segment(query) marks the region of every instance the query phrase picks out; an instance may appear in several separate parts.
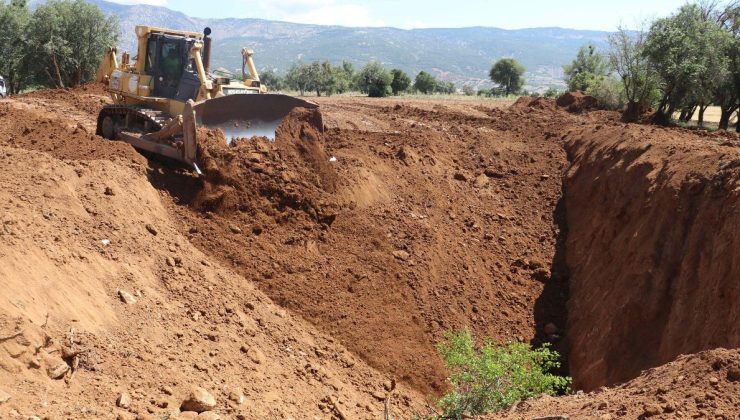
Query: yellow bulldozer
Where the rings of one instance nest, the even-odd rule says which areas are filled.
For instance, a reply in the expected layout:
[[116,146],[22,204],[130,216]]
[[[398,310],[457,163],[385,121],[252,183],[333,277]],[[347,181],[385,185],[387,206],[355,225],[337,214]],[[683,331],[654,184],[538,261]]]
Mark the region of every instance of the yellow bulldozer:
[[136,26],[135,31],[138,41],[138,52],[132,61],[125,51],[119,64],[116,48],[109,48],[97,72],[96,81],[104,83],[113,100],[113,105],[106,106],[98,113],[97,134],[108,139],[125,141],[142,150],[179,161],[193,167],[198,173],[197,138],[197,126],[222,129],[227,139],[259,136],[274,138],[276,129],[284,118],[296,107],[317,108],[317,104],[285,95],[269,94],[261,83],[249,49],[242,49],[243,66],[241,78],[211,74],[210,69],[211,46],[210,29],[206,27],[203,33],[173,30],[146,26]]

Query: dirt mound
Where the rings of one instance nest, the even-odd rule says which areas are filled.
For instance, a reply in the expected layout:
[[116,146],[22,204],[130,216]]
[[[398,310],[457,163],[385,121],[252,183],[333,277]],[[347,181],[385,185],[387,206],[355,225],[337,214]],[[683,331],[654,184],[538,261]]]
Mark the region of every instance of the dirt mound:
[[91,160],[122,160],[142,165],[146,165],[146,160],[129,145],[122,142],[105,142],[95,135],[96,117],[101,107],[108,102],[99,85],[94,84],[83,86],[74,90],[43,90],[12,97],[0,102],[0,117],[5,123],[0,125],[0,135],[1,145],[46,152],[60,159]]
[[555,110],[556,108],[554,100],[547,98],[541,97],[537,97],[523,96],[519,98],[515,103],[510,106],[515,109],[519,109],[532,108],[542,110]]
[[95,83],[91,83],[74,88],[58,89],[42,89],[14,96],[13,99],[27,103],[34,103],[48,108],[52,108],[56,106],[63,108],[58,111],[63,112],[73,110],[87,113],[91,115],[97,115],[102,106],[110,102],[109,94],[105,90],[103,84]]
[[598,418],[641,418],[702,418],[737,419],[740,412],[740,350],[717,349],[692,355],[684,355],[667,364],[644,372],[638,377],[616,388],[559,398],[545,397],[521,403],[512,412],[488,418],[502,418],[527,419],[545,416],[568,416],[575,419]]
[[557,99],[556,103],[558,107],[565,108],[567,112],[576,113],[581,113],[587,111],[598,109],[598,102],[596,98],[579,91],[569,92],[562,95]]
[[740,250],[740,227],[737,223],[737,209],[740,204],[740,149],[733,142],[719,141],[712,136],[734,136],[726,133],[717,133],[703,137],[689,131],[621,124],[610,126],[587,127],[570,134],[567,148],[574,161],[565,182],[568,225],[567,258],[571,271],[568,338],[571,345],[571,371],[577,388],[588,390],[634,378],[642,370],[668,362],[678,355],[719,347],[740,347],[740,283],[736,282]]
[[14,147],[46,152],[63,159],[107,160],[120,159],[143,164],[147,161],[129,145],[122,142],[111,142],[105,145],[97,135],[86,126],[73,120],[64,120],[61,116],[48,113],[44,114],[31,109],[17,106],[17,99],[12,99],[0,103],[0,117],[4,121],[12,121],[12,124],[0,124],[0,136],[3,140],[3,144]]
[[331,338],[271,302],[254,284],[195,249],[179,231],[142,169],[103,160],[63,162],[44,153],[0,146],[0,186],[0,286],[4,290],[0,308],[0,418],[88,418],[149,416],[174,418],[193,384],[212,392],[216,402],[215,412],[228,417],[261,418],[311,417],[378,418],[383,414],[385,399],[392,394],[390,408],[401,418],[410,418],[422,397],[400,384],[395,388],[389,378],[368,367]]
[[205,186],[193,203],[200,210],[220,213],[241,212],[254,216],[259,213],[285,221],[297,212],[304,213],[319,223],[330,224],[336,215],[336,208],[332,195],[336,190],[336,173],[324,148],[320,125],[320,114],[315,110],[298,109],[293,111],[278,128],[274,142],[262,137],[234,140],[228,145],[220,130],[199,130],[199,157],[203,165],[206,179]]

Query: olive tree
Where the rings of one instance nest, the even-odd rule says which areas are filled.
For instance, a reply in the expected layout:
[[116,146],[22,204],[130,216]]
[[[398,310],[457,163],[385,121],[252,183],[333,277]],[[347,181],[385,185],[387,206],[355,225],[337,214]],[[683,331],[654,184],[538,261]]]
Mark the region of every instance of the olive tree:
[[713,88],[717,74],[723,72],[723,68],[728,65],[729,58],[725,54],[731,36],[714,22],[705,19],[699,5],[687,4],[672,16],[655,21],[651,27],[644,44],[643,53],[659,76],[661,97],[655,117],[655,122],[664,123],[669,121],[674,111],[694,100],[706,100],[706,91]]
[[290,88],[299,91],[301,96],[305,95],[306,90],[307,91],[313,90],[316,77],[313,73],[318,69],[314,66],[301,62],[297,62],[292,65],[288,71],[285,78],[286,85]]
[[403,71],[399,69],[392,69],[391,72],[393,79],[391,83],[391,88],[394,95],[398,95],[400,93],[405,91],[410,87],[411,81],[408,75]]
[[610,64],[607,57],[597,52],[595,46],[589,44],[581,47],[576,57],[571,64],[563,66],[566,83],[570,91],[586,91],[608,75],[610,71]]
[[106,17],[98,7],[81,0],[51,0],[44,4],[40,4],[34,12],[28,27],[28,55],[33,58],[29,64],[34,72],[37,82],[50,87],[74,87],[93,79],[107,48],[116,45],[119,35],[119,25],[116,16]]
[[489,75],[492,81],[500,85],[503,89],[506,95],[516,94],[520,91],[524,84],[523,75],[526,69],[518,62],[512,58],[505,58],[496,62],[490,70]]
[[8,93],[13,94],[19,93],[26,85],[30,79],[28,68],[30,60],[27,55],[28,47],[27,30],[31,17],[31,13],[25,0],[14,0],[7,4],[0,0],[0,74],[6,76]]
[[645,41],[646,32],[640,31],[635,34],[627,31],[623,27],[619,27],[617,32],[609,36],[609,58],[612,67],[622,81],[624,94],[627,104],[625,112],[625,120],[632,121],[637,119],[642,111],[650,106],[655,98],[658,80],[643,52]]
[[280,91],[284,89],[285,85],[284,79],[273,70],[267,70],[260,73],[260,80],[262,84],[272,91]]
[[436,78],[430,74],[424,71],[420,71],[415,78],[414,85],[414,89],[419,92],[423,94],[428,94],[432,93],[436,90],[438,82]]
[[391,92],[391,84],[393,80],[392,74],[379,63],[374,61],[364,66],[356,76],[355,80],[357,86],[362,93],[366,93],[371,97],[383,97],[388,96]]

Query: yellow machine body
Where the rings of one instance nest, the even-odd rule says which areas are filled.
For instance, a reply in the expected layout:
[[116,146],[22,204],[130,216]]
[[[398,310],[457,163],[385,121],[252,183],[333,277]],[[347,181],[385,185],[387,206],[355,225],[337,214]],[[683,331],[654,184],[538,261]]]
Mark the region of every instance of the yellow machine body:
[[275,130],[285,116],[295,107],[316,108],[316,104],[289,96],[268,94],[266,88],[261,85],[252,57],[252,51],[246,48],[242,49],[242,77],[237,80],[232,76],[210,74],[211,41],[208,27],[203,34],[148,26],[137,26],[135,31],[138,38],[137,54],[132,62],[125,51],[119,64],[116,48],[110,48],[103,59],[96,75],[97,82],[104,83],[114,103],[102,109],[98,119],[98,134],[109,139],[126,141],[138,148],[197,166],[197,148],[196,127],[200,125],[222,129],[229,138],[258,136],[273,137]]

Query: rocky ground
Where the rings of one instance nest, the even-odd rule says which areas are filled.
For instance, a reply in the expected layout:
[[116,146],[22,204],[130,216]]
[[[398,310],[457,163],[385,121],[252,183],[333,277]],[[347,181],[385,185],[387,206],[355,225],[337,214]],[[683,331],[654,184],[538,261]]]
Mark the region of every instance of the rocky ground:
[[594,419],[647,419],[737,419],[740,412],[740,349],[728,350],[722,348],[681,356],[674,361],[656,368],[649,369],[633,380],[611,388],[603,388],[587,393],[580,393],[566,397],[544,397],[518,404],[508,413],[487,418],[528,419],[547,417],[553,418]]
[[[191,418],[200,411],[200,418],[379,418],[410,418],[425,411],[426,401],[444,392],[446,374],[433,346],[445,331],[467,328],[498,341],[550,342],[568,358],[567,302],[571,273],[566,245],[569,223],[562,178],[573,175],[573,139],[598,127],[631,131],[613,113],[582,111],[592,105],[577,96],[559,108],[550,100],[525,98],[514,104],[487,101],[371,100],[364,98],[321,98],[324,134],[311,114],[295,114],[281,128],[275,143],[252,139],[222,147],[216,136],[203,139],[206,177],[197,179],[190,171],[142,156],[126,144],[106,141],[94,135],[97,109],[109,100],[98,86],[68,91],[44,91],[0,101],[0,163],[0,207],[0,285],[7,291],[0,300],[0,418]],[[642,405],[674,404],[675,413],[734,416],[738,411],[737,386],[731,377],[738,352],[718,350],[683,359],[647,373],[622,387],[559,399],[523,403],[508,416],[527,418],[551,414],[640,416]],[[701,392],[715,395],[704,410],[689,404]],[[717,143],[738,141],[683,132],[682,136]],[[719,381],[707,385],[696,379],[705,369]],[[667,392],[655,393],[685,370],[686,383],[677,380]],[[630,394],[645,387],[642,400]]]

